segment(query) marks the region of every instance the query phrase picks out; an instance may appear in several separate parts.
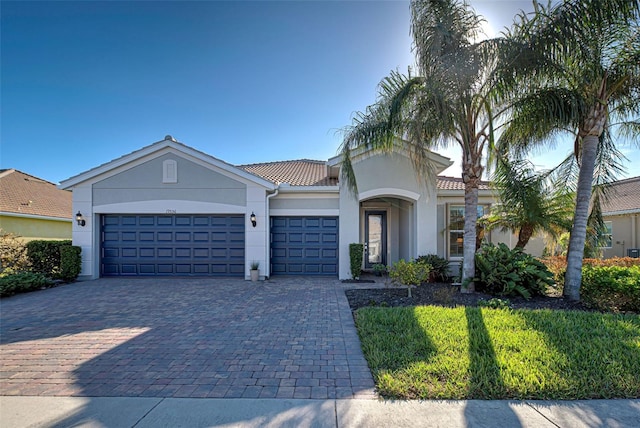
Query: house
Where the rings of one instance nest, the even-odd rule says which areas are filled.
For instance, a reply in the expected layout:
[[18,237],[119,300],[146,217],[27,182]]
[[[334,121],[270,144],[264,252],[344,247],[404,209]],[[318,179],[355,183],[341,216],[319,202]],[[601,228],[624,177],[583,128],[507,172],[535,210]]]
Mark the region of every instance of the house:
[[607,228],[608,235],[602,252],[605,258],[630,256],[635,257],[640,257],[640,176],[614,182],[608,190],[608,198],[602,205],[603,219]]
[[[249,277],[249,264],[259,261],[261,276],[280,275],[323,275],[349,279],[349,243],[363,242],[366,247],[364,264],[366,269],[378,263],[389,264],[402,258],[408,259],[434,252],[457,262],[462,259],[462,216],[464,212],[463,184],[460,179],[442,177],[419,181],[408,155],[399,149],[389,154],[361,151],[351,158],[359,189],[357,198],[340,180],[341,157],[325,161],[299,160],[243,165],[232,165],[181,143],[168,136],[162,140],[63,181],[60,188],[73,190],[73,211],[82,215],[82,221],[73,224],[73,242],[82,247],[82,278],[121,275],[192,275]],[[452,164],[448,158],[431,152],[435,173],[439,173]],[[494,198],[484,182],[478,194],[482,208],[486,209]]]
[[14,169],[1,169],[0,174],[0,229],[17,235],[26,241],[37,239],[72,239],[72,194],[68,191],[58,189],[55,184]]

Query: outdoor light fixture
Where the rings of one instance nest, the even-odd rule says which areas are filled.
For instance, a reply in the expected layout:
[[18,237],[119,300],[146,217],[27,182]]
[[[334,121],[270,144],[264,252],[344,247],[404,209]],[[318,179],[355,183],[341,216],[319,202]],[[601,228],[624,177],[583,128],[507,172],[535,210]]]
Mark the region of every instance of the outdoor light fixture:
[[76,215],[76,220],[78,225],[84,227],[86,224],[86,222],[82,215],[80,211],[78,211]]
[[254,228],[255,226],[256,228],[257,222],[256,216],[254,212],[253,211],[250,217],[250,220]]

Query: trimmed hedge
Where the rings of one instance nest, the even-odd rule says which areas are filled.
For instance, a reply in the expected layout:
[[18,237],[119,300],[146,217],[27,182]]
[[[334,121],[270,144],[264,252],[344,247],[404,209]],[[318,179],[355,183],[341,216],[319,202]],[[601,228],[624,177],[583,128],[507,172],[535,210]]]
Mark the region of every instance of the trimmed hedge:
[[625,311],[640,312],[640,265],[626,267],[620,266],[597,266],[587,265],[583,267],[582,274],[581,297],[585,304],[599,310],[616,311]]
[[352,279],[356,280],[360,276],[362,269],[362,265],[364,249],[364,245],[360,243],[349,243],[350,267]]
[[39,289],[50,286],[54,283],[41,273],[27,272],[20,272],[0,277],[0,296],[7,296],[22,292],[25,292]]
[[32,272],[39,273],[51,278],[72,281],[76,279],[80,272],[81,266],[80,247],[72,246],[71,240],[55,241],[35,240],[27,243],[27,253],[30,263]]
[[69,246],[60,246],[60,272],[59,274],[60,278],[66,281],[74,281],[78,276],[81,269],[81,248],[78,246]]

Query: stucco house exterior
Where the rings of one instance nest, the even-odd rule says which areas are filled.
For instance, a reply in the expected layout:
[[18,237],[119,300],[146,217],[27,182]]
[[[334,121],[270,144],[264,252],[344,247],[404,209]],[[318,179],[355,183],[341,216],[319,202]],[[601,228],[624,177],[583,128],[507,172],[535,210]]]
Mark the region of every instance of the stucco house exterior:
[[[341,157],[325,161],[299,160],[243,165],[232,165],[181,143],[168,136],[162,140],[63,181],[59,187],[73,191],[73,212],[80,212],[86,225],[73,223],[73,242],[82,247],[82,279],[122,275],[188,275],[249,277],[249,265],[259,261],[261,278],[276,275],[323,275],[345,279],[350,277],[349,243],[363,242],[366,246],[365,269],[377,263],[389,264],[402,258],[408,259],[434,252],[455,262],[462,259],[460,215],[464,212],[463,184],[460,179],[435,176],[419,181],[408,155],[399,149],[389,154],[359,152],[352,159],[359,190],[357,198],[340,179]],[[448,158],[431,153],[436,175],[452,164]],[[480,204],[487,209],[494,197],[484,182],[479,191]]]
[[602,203],[603,219],[608,230],[608,234],[603,251],[604,258],[632,256],[630,257],[640,257],[640,176],[614,182],[608,190],[608,199]]
[[2,169],[0,173],[0,229],[5,232],[12,233],[19,236],[21,240],[28,241],[37,239],[52,240],[72,239],[72,194],[68,191],[58,189],[55,184],[15,169]]

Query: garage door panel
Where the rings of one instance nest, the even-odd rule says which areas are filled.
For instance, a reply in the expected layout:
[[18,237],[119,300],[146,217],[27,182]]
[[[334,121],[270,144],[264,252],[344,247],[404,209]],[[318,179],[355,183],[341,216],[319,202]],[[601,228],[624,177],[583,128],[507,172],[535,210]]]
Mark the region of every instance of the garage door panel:
[[103,215],[102,220],[102,246],[101,274],[105,276],[130,275],[207,275],[244,276],[244,231],[245,223],[243,215],[145,215],[141,216],[127,215]]
[[279,216],[271,218],[271,274],[306,275],[337,275],[338,254],[337,243],[337,236],[338,222],[336,217],[292,217]]

